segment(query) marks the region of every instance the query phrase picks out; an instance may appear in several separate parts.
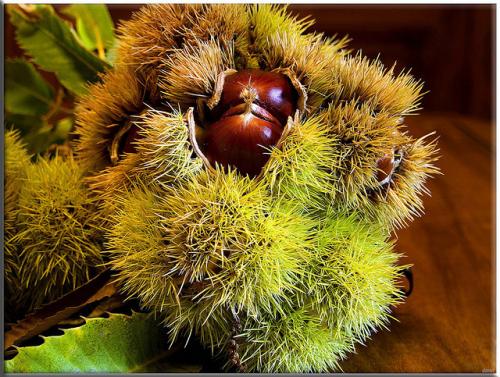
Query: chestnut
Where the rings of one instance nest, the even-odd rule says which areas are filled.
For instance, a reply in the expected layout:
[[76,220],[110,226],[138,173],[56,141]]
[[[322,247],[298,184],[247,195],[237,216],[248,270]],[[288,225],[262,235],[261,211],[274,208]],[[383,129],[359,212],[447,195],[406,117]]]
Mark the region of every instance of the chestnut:
[[389,153],[387,153],[376,161],[377,172],[376,173],[376,178],[380,185],[382,186],[390,182],[392,176],[399,165],[401,161],[402,157],[402,153],[399,151],[395,151],[393,150]]
[[268,72],[256,69],[247,69],[226,76],[219,102],[207,115],[208,123],[202,145],[203,152],[212,167],[216,162],[225,167],[231,166],[236,168],[242,173],[253,177],[257,176],[269,158],[268,149],[276,144],[280,138],[289,116],[293,115],[297,109],[297,101],[298,95],[290,80],[286,75],[276,72]]
[[260,118],[250,112],[224,117],[219,121],[214,123],[209,127],[205,136],[205,154],[208,160],[212,165],[216,162],[226,167],[230,165],[236,167],[239,171],[252,177],[257,176],[269,157],[266,153],[265,147],[271,147],[277,143],[282,133],[282,128],[280,124]]
[[237,105],[245,103],[244,93],[245,89],[254,91],[255,95],[255,104],[265,109],[275,116],[282,125],[286,124],[288,117],[293,115],[297,107],[297,102],[298,96],[289,78],[285,75],[281,73],[264,71],[257,69],[246,69],[226,76],[223,88],[219,102],[212,112],[217,119],[228,109]]

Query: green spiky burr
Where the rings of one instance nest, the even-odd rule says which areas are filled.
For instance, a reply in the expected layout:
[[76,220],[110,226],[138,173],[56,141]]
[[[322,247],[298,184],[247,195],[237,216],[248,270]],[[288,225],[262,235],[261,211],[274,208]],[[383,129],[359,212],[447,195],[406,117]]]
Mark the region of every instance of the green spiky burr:
[[[391,231],[404,224],[421,211],[426,178],[435,173],[436,144],[425,138],[413,140],[404,125],[404,117],[419,109],[423,84],[407,73],[395,74],[394,69],[345,50],[347,39],[336,40],[317,33],[306,33],[313,21],[296,19],[283,7],[267,5],[147,5],[122,26],[116,68],[103,75],[103,83],[94,85],[79,105],[77,155],[91,167],[86,178],[100,202],[101,215],[108,223],[106,254],[123,292],[160,316],[174,341],[181,336],[197,336],[213,353],[236,355],[235,344],[240,348],[233,363],[250,371],[281,372],[329,371],[338,368],[338,362],[377,329],[386,326],[393,306],[403,301],[397,282],[402,270],[388,237]],[[241,155],[246,162],[263,161],[255,170],[241,168]],[[254,142],[265,138],[266,131],[274,137],[272,143]],[[224,153],[239,157],[227,163]],[[269,93],[286,93],[275,101]],[[147,109],[138,99],[149,98]],[[250,155],[258,151],[267,157]]]
[[310,306],[331,329],[337,328],[350,335],[358,342],[363,342],[375,328],[386,326],[390,317],[390,309],[402,301],[403,297],[402,291],[398,286],[404,266],[396,265],[400,256],[392,250],[392,244],[388,239],[388,233],[384,228],[375,223],[360,222],[353,214],[347,216],[328,208],[325,216],[320,222],[315,239],[316,243],[311,261],[302,284],[302,290],[299,301]]
[[19,194],[26,179],[27,170],[31,164],[30,158],[18,132],[14,131],[7,131],[5,134],[5,166],[4,189],[4,261],[5,265],[4,272],[6,287],[6,312],[7,318],[14,316],[18,308],[14,304],[14,300],[17,295],[21,285],[20,276],[20,270],[21,262],[19,256],[20,251],[12,240],[16,232],[16,218],[19,211]]
[[300,206],[304,206],[307,212],[321,211],[324,207],[325,197],[335,197],[335,188],[331,183],[329,171],[338,159],[335,148],[335,141],[330,138],[325,124],[319,117],[312,117],[300,122],[291,122],[289,131],[284,142],[279,147],[271,149],[269,161],[264,168],[262,178],[267,185],[272,195],[277,199],[285,198]]
[[137,169],[145,175],[145,179],[160,185],[170,186],[182,181],[190,179],[201,171],[203,166],[202,160],[196,156],[190,141],[190,137],[186,118],[185,114],[178,111],[166,112],[150,110],[143,115],[137,122],[142,140],[138,144],[137,149],[142,158],[140,167]]
[[266,314],[259,318],[248,317],[241,321],[243,330],[232,338],[238,346],[238,360],[246,372],[260,371],[262,373],[315,373],[339,369],[339,361],[346,357],[347,353],[354,351],[353,338],[341,330],[329,328],[314,311],[306,307],[294,306],[285,308],[284,313],[273,315]]
[[136,136],[141,142],[134,142],[134,153],[125,153],[117,164],[106,168],[85,178],[92,191],[99,199],[101,216],[107,221],[112,221],[110,217],[116,212],[120,205],[121,194],[132,188],[138,182],[153,190],[163,187],[175,186],[199,173],[203,166],[202,160],[196,156],[193,150],[187,125],[186,115],[178,111],[167,112],[158,110],[148,110],[139,115],[133,117],[132,124],[137,129]]
[[42,304],[57,298],[89,280],[102,266],[101,252],[102,238],[100,225],[101,221],[95,207],[96,201],[82,182],[84,171],[71,157],[65,158],[56,155],[53,159],[40,157],[37,161],[26,168],[26,175],[19,192],[18,207],[15,218],[15,230],[8,242],[18,253],[18,273],[20,285],[16,287],[15,305],[30,310],[38,307]]
[[5,229],[7,232],[9,228],[13,226],[13,219],[15,216],[15,211],[18,206],[18,197],[23,183],[26,177],[26,171],[30,164],[31,157],[29,156],[25,146],[22,142],[19,133],[15,131],[7,131],[5,134],[5,171],[4,190],[5,196]]
[[234,172],[224,173],[218,169],[215,173],[205,172],[190,181],[183,187],[175,187],[163,192],[161,198],[153,192],[145,190],[131,193],[124,201],[122,207],[115,219],[116,226],[111,230],[109,246],[112,266],[119,271],[118,278],[130,294],[139,296],[145,305],[160,310],[177,305],[179,296],[188,298],[194,303],[201,302],[199,311],[190,311],[200,320],[210,316],[210,312],[221,306],[232,307],[254,313],[276,306],[295,290],[295,283],[309,254],[308,246],[313,223],[299,214],[293,206],[281,204],[279,208],[269,200],[266,190],[249,179]]

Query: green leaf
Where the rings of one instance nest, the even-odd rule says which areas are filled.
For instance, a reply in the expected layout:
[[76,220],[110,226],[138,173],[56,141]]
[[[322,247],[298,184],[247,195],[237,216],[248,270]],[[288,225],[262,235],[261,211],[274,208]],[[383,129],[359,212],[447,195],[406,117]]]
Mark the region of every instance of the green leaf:
[[32,64],[23,59],[7,59],[5,66],[5,109],[10,112],[23,115],[40,116],[46,114],[49,110],[54,100],[54,90],[42,77],[35,69]]
[[55,73],[62,85],[77,95],[85,94],[87,82],[96,82],[99,78],[98,74],[111,66],[84,48],[78,41],[68,24],[58,17],[50,5],[42,5],[14,6],[7,6],[11,21],[16,28],[16,37],[19,44],[43,70]]
[[[92,311],[89,315],[93,313],[111,297],[117,295],[117,288],[112,279],[110,270],[108,268],[79,287],[56,300],[46,304],[37,309],[26,316],[21,320],[11,325],[9,330],[4,333],[4,348],[6,349],[14,345],[18,345],[24,341],[39,335],[71,317],[89,305],[100,302]],[[80,316],[78,319],[84,323],[84,319]]]
[[106,55],[106,61],[110,64],[114,66],[117,55],[118,48],[119,44],[117,39],[116,38],[112,46],[107,50]]
[[151,315],[133,312],[132,316],[121,314],[110,314],[109,318],[96,318],[86,319],[86,323],[80,327],[65,329],[63,335],[57,336],[44,337],[44,343],[38,346],[18,347],[19,353],[13,359],[5,361],[5,371],[19,373],[61,373],[96,372],[100,373],[125,372],[158,372],[160,368],[165,372],[171,371],[168,363],[159,362],[175,352],[167,350],[164,335],[165,331]]
[[57,122],[56,126],[53,131],[54,141],[56,143],[63,143],[67,138],[69,134],[73,127],[73,120],[71,117],[67,117]]
[[76,28],[78,36],[85,47],[90,50],[98,50],[100,58],[104,57],[105,50],[109,50],[113,46],[115,38],[114,33],[114,25],[106,5],[102,4],[73,4],[64,9],[64,13],[69,15],[76,20]]

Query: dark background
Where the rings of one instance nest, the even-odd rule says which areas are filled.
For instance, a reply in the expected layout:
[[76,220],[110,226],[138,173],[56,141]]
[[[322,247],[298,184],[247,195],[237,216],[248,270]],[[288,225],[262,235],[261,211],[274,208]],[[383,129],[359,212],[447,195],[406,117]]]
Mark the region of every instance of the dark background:
[[[430,92],[424,97],[423,104],[425,111],[453,112],[486,120],[492,120],[494,116],[492,108],[494,101],[494,29],[495,5],[372,5],[297,4],[289,6],[292,11],[302,17],[309,15],[316,20],[314,30],[341,37],[347,35],[353,40],[348,44],[353,51],[362,50],[367,57],[375,58],[378,54],[385,66],[390,66],[397,61],[396,69],[411,68],[414,75],[425,81],[425,90]],[[119,5],[115,4],[109,6],[115,24],[122,20],[130,18],[132,12],[139,9],[142,5],[130,4]],[[5,45],[7,57],[19,55],[21,51],[17,48],[13,35],[13,30],[6,15]]]
[[430,91],[424,98],[423,105],[424,109],[435,111],[450,111],[486,119],[492,119],[492,112],[494,79],[492,70],[494,66],[493,44],[495,7],[491,5],[318,5],[310,6],[296,5],[291,8],[303,14],[310,14],[317,20],[315,29],[331,35],[336,33],[340,36],[349,35],[352,39],[350,46],[355,50],[361,49],[369,57],[374,58],[379,54],[382,61],[386,66],[390,66],[396,61],[399,68],[411,68],[414,75],[425,81],[425,90]]

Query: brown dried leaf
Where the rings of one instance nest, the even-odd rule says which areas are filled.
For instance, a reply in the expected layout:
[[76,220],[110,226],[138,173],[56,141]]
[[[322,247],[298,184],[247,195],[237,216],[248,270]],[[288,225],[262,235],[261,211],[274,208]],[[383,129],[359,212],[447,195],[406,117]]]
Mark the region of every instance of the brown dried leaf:
[[26,340],[42,333],[80,310],[87,305],[117,294],[117,289],[112,280],[110,270],[106,270],[85,284],[56,300],[42,307],[26,317],[22,320],[12,325],[11,329],[5,333],[4,346],[4,350],[13,345],[17,345]]

